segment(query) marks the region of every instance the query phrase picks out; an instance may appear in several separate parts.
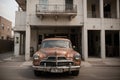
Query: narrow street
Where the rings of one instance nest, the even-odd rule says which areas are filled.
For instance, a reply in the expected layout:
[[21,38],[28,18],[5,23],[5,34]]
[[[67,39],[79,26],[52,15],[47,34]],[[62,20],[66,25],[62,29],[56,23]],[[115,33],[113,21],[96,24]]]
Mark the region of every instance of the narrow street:
[[79,76],[75,77],[68,74],[56,74],[46,73],[38,77],[35,76],[33,72],[33,70],[31,66],[32,66],[32,61],[28,61],[26,62],[21,60],[17,60],[17,58],[13,60],[11,59],[14,57],[9,57],[13,54],[12,53],[7,55],[5,54],[0,54],[0,60],[1,58],[0,67],[0,80],[53,80],[51,79],[58,80],[62,80],[60,79],[65,80],[120,80],[120,66],[105,66],[105,64],[99,63],[99,60],[98,62],[95,66],[91,60],[89,64],[86,62],[82,61],[82,67],[81,67]]
[[0,80],[52,80],[50,79],[58,80],[62,80],[60,79],[67,80],[120,80],[120,67],[93,67],[95,66],[91,67],[83,67],[80,69],[80,73],[79,76],[75,77],[67,74],[53,74],[47,73],[42,75],[38,77],[34,76],[34,74],[31,66],[25,65],[24,63],[26,62],[1,62],[0,65],[1,70],[0,73]]

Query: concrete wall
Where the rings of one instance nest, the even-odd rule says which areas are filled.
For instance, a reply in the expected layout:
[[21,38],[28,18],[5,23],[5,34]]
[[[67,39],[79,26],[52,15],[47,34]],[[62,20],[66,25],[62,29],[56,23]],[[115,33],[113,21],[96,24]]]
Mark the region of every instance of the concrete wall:
[[26,28],[25,24],[26,26],[26,12],[22,11],[16,11],[15,24],[14,30],[17,31],[17,30],[20,31],[25,31],[25,26]]
[[[78,10],[77,16],[70,21],[68,18],[62,17],[58,18],[58,19],[56,22],[55,20],[52,16],[52,18],[50,17],[44,18],[46,19],[42,20],[38,17],[36,15],[36,4],[39,4],[39,0],[28,0],[27,3],[27,17],[28,21],[27,22],[31,25],[63,25],[61,26],[70,25],[83,25],[83,13],[82,0],[74,0],[74,4],[78,5],[77,6],[77,12]],[[58,5],[56,4],[60,5],[58,4],[64,5],[65,3],[65,1],[63,0],[49,0],[49,4],[55,4]]]
[[86,21],[86,26],[85,27],[90,30],[103,30],[101,29],[108,30],[120,30],[120,19],[102,19],[96,18],[98,19],[92,18],[88,18]]
[[[84,25],[83,22],[84,24],[83,17],[83,1],[81,0],[73,0],[75,1],[74,4],[77,4],[77,16],[70,21],[67,18],[63,17],[58,18],[58,19],[56,22],[53,17],[48,17],[43,20],[42,20],[38,17],[36,15],[36,4],[38,4],[41,2],[38,0],[30,0],[28,1],[27,2],[27,12],[24,12],[20,11],[16,12],[15,30],[25,30],[25,27],[26,23],[30,25],[34,25],[38,26],[41,25],[46,26],[44,25],[55,26],[79,26]],[[118,19],[109,19],[111,18],[106,19],[105,18],[102,22],[100,18],[95,18],[97,19],[91,18],[87,18],[89,19],[86,19],[85,23],[90,26],[87,26],[88,30],[89,28],[92,29],[99,29],[103,28],[101,26],[101,22],[105,28],[106,29],[116,29],[114,30],[118,29],[120,24],[119,23],[120,20]],[[53,0],[48,0],[48,4],[60,4],[64,5],[64,2],[66,1],[62,0],[57,0],[59,1]],[[113,17],[116,13],[116,9],[114,9],[116,4],[116,1],[113,1],[112,6],[112,15]],[[90,0],[88,0],[88,13],[91,9],[90,8],[92,7],[89,5],[97,2],[93,2],[95,1],[93,0],[90,2],[89,2]],[[97,16],[99,16],[99,6],[96,7],[97,12]]]
[[16,32],[15,31],[14,40],[14,54],[15,56],[19,56],[20,54],[20,33]]
[[31,30],[31,38],[30,47],[33,47],[35,52],[37,51],[37,48],[38,44],[37,46],[38,42],[38,39],[37,30]]

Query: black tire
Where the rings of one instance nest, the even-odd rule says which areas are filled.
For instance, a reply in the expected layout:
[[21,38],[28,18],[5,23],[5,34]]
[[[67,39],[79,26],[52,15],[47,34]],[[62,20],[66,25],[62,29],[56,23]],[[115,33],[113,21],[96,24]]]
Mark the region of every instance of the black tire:
[[36,76],[40,76],[41,72],[40,71],[34,70],[34,75]]
[[75,70],[77,71],[72,71],[72,76],[78,76],[79,74],[79,70]]

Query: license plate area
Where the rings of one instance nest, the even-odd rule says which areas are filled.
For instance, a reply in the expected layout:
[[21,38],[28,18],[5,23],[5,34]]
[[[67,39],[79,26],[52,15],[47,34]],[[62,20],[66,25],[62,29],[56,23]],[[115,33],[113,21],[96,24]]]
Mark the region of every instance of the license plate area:
[[52,73],[62,73],[63,71],[63,69],[53,68],[49,71]]

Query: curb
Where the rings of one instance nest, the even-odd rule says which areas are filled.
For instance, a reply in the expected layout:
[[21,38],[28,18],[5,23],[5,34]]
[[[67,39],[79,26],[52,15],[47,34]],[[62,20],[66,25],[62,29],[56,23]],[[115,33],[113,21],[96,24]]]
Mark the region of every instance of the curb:
[[93,64],[92,66],[97,67],[120,67],[120,65],[97,65]]

